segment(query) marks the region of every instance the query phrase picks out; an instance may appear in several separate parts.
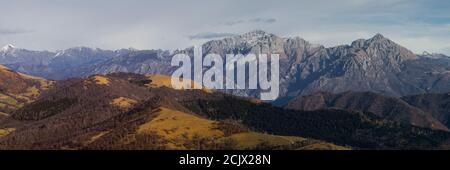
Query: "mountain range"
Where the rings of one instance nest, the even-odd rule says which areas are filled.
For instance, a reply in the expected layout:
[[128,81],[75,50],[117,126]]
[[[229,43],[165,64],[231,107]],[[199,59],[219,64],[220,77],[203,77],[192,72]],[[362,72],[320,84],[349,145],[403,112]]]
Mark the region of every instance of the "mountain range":
[[[299,95],[306,95],[322,91],[336,93],[351,91],[363,92],[368,91],[395,97],[428,93],[444,93],[450,91],[450,57],[440,54],[432,54],[426,53],[418,55],[379,34],[369,39],[362,39],[356,40],[349,45],[343,45],[327,48],[321,45],[312,44],[300,37],[288,38],[283,38],[260,30],[256,30],[248,33],[219,40],[214,40],[204,43],[202,47],[204,55],[211,53],[216,53],[222,56],[229,53],[255,54],[266,53],[273,53],[280,54],[280,98],[273,103],[280,105],[284,105],[291,99]],[[173,55],[182,52],[193,54],[193,48],[189,48],[172,52],[165,50],[145,50],[125,49],[113,51],[80,47],[56,52],[32,51],[6,46],[0,53],[0,63],[16,71],[45,78],[58,80],[73,77],[84,77],[97,74],[105,74],[119,72],[126,72],[142,74],[156,74],[171,75],[175,68],[170,66],[170,62]],[[258,92],[254,90],[233,90],[228,92],[242,96],[258,97]]]
[[329,47],[313,44],[299,37],[285,38],[259,30],[244,34],[207,42],[202,45],[203,54],[216,53],[223,56],[230,53],[259,54],[275,53],[280,55],[280,98],[274,101],[257,101],[259,90],[213,90],[206,87],[198,90],[176,90],[171,88],[170,75],[176,68],[170,66],[172,56],[178,53],[193,54],[193,47],[174,51],[162,50],[139,50],[133,49],[107,50],[79,47],[54,52],[25,50],[7,44],[0,52],[0,89],[0,149],[450,149],[450,57],[440,54],[415,54],[380,34],[368,39],[359,39],[348,45]]

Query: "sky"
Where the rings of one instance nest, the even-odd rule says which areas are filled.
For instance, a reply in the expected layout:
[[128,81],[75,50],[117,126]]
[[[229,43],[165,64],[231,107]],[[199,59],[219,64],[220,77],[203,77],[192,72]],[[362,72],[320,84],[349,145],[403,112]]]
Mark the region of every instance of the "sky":
[[291,0],[111,0],[0,0],[1,11],[0,18],[0,46],[13,43],[16,47],[37,50],[48,50],[52,51],[79,46],[93,47],[107,49],[132,48],[143,49],[182,49],[211,40],[243,33],[258,29],[284,37],[298,36],[316,44],[321,44],[327,47],[345,44],[349,44],[356,39],[369,38],[379,33],[417,53],[425,51],[450,55],[450,1],[442,0]]

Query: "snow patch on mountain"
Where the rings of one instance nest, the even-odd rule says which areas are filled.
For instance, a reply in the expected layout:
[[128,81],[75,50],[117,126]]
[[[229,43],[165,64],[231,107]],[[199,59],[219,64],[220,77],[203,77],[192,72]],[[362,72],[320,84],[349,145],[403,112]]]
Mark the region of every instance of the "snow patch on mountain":
[[2,51],[4,52],[8,52],[15,49],[15,46],[11,44],[7,44],[9,45],[4,45],[6,46],[2,47]]

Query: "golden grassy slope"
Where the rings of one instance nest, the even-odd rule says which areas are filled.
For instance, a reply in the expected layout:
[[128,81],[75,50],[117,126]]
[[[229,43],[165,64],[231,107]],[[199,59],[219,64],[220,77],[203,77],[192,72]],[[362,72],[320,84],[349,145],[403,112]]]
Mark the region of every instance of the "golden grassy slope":
[[32,80],[35,80],[40,82],[40,86],[41,86],[40,88],[45,90],[51,87],[55,82],[53,81],[47,80],[43,78],[29,75],[21,73],[17,73],[24,78]]
[[[173,78],[170,76],[168,76],[156,74],[147,74],[146,77],[153,81],[145,86],[150,88],[154,88],[165,87],[172,88],[171,79]],[[199,85],[201,85],[199,83],[192,80],[191,79],[191,83],[192,87]],[[210,93],[212,92],[211,90],[206,88],[207,87],[203,87],[203,89],[201,89],[205,92]]]
[[4,111],[13,110],[17,109],[21,107],[26,103],[31,102],[38,97],[43,90],[46,90],[52,86],[54,82],[45,79],[24,74],[15,72],[1,65],[0,66],[0,88],[4,89],[0,94],[0,109]]
[[0,137],[3,137],[8,135],[16,130],[15,128],[3,128],[5,129],[0,129]]
[[108,78],[103,76],[97,76],[99,75],[92,77],[92,79],[96,84],[103,85],[108,85],[110,83]]
[[276,145],[274,146],[283,145],[287,145],[292,144],[296,142],[305,140],[307,139],[299,137],[291,136],[282,136],[266,134],[254,132],[248,132],[244,133],[240,133],[232,135],[228,138],[238,141],[237,145],[238,149],[242,149],[251,148],[256,146],[261,143],[266,142],[271,145]]
[[137,103],[137,101],[133,99],[123,97],[119,97],[114,99],[113,99],[110,104],[118,107],[125,108],[129,108],[135,104]]
[[200,135],[201,137],[214,138],[220,138],[224,136],[223,132],[219,130],[214,129],[214,121],[209,120],[205,119],[186,113],[165,108],[159,108],[161,109],[156,117],[149,122],[142,125],[138,128],[137,133],[142,134],[154,132],[168,140],[167,148],[172,149],[184,149],[181,144],[186,140],[191,140],[194,135]]
[[[161,110],[157,112],[157,116],[149,122],[141,125],[137,130],[137,134],[148,134],[155,132],[169,142],[165,145],[169,149],[187,149],[182,144],[187,140],[191,140],[195,136],[212,140],[221,141],[225,141],[230,139],[236,142],[236,149],[249,149],[254,148],[263,143],[273,146],[280,146],[293,144],[296,142],[307,140],[307,139],[301,137],[273,135],[255,132],[245,132],[234,134],[230,136],[225,136],[223,131],[217,128],[218,121],[210,120],[187,113],[169,109],[167,108],[160,108]],[[321,149],[327,147],[327,149],[343,149],[341,147],[323,142],[323,145],[318,144],[304,149],[312,149],[316,148]]]

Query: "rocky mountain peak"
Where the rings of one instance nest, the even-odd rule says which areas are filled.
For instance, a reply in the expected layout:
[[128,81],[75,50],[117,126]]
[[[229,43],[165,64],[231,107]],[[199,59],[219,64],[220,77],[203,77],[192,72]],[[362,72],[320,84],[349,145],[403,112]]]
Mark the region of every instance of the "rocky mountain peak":
[[7,44],[9,45],[4,46],[2,49],[3,52],[7,52],[12,50],[15,49],[15,46],[11,44]]
[[245,41],[250,44],[253,44],[259,42],[263,42],[274,38],[278,38],[275,35],[264,32],[266,31],[259,30],[255,30],[247,33],[245,33],[236,37],[235,38],[240,40]]
[[248,32],[241,35],[243,37],[262,37],[270,35],[273,35],[271,34],[270,34],[262,30],[255,30]]
[[373,37],[370,39],[375,41],[378,40],[385,40],[388,38],[385,38],[382,34],[378,33]]
[[404,61],[405,60],[416,59],[417,57],[414,53],[402,46],[385,37],[381,34],[376,34],[376,35],[369,39],[360,39],[353,42],[352,41],[351,47],[364,50],[370,57],[378,57],[392,59],[396,60],[398,62]]
[[387,38],[382,35],[383,34],[378,33],[377,34],[372,37],[373,38],[367,39],[360,39],[353,41],[351,45],[352,47],[361,48],[368,48],[370,45],[378,43],[376,44],[380,44],[389,45],[396,45],[396,44]]

